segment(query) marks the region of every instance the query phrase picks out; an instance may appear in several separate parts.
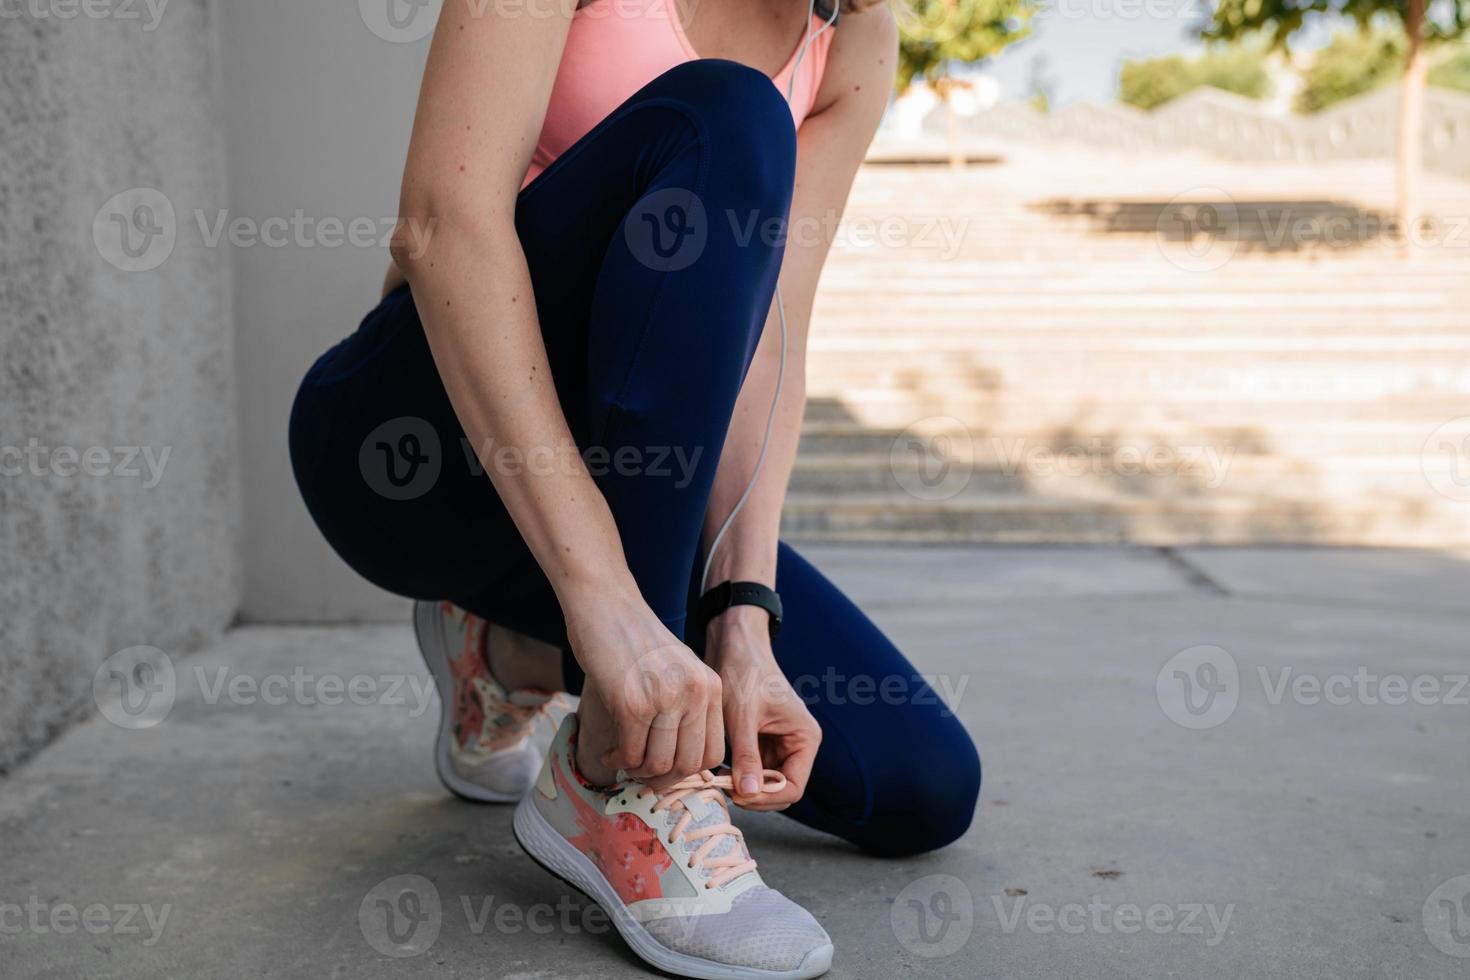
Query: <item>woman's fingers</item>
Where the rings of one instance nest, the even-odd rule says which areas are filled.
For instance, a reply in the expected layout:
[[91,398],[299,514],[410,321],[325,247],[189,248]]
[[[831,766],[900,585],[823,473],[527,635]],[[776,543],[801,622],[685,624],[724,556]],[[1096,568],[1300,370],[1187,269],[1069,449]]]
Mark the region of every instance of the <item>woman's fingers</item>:
[[704,756],[701,768],[712,770],[720,766],[724,759],[726,750],[724,713],[720,698],[712,698],[707,706],[706,715]]
[[731,745],[732,775],[736,801],[761,795],[763,769],[759,745],[758,721],[755,713],[737,702],[728,709],[728,734]]
[[675,760],[669,771],[670,776],[677,780],[702,770],[706,746],[705,742],[707,710],[705,704],[690,704],[678,730]]
[[639,779],[656,779],[670,773],[674,766],[679,738],[681,716],[673,713],[659,713],[646,730],[647,747],[642,765],[628,772]]
[[648,730],[647,722],[623,709],[614,714],[616,741],[615,747],[604,754],[601,761],[610,769],[632,772],[644,765],[647,750]]

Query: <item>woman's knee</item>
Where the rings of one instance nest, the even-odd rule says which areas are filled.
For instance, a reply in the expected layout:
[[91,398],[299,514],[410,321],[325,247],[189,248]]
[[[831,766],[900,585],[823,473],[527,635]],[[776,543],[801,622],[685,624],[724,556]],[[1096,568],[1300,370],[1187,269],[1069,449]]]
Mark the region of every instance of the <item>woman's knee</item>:
[[927,733],[905,733],[903,758],[890,765],[873,787],[873,808],[864,842],[867,849],[882,856],[903,857],[941,849],[962,837],[971,827],[981,787],[982,771],[978,751],[965,729],[951,717]]
[[751,202],[779,207],[783,212],[788,203],[795,172],[796,146],[795,125],[789,106],[770,78],[754,68],[722,59],[701,59],[680,64],[661,75],[643,91],[646,97],[667,99],[683,107],[697,127],[712,164],[736,180],[743,190],[757,194],[760,200]]

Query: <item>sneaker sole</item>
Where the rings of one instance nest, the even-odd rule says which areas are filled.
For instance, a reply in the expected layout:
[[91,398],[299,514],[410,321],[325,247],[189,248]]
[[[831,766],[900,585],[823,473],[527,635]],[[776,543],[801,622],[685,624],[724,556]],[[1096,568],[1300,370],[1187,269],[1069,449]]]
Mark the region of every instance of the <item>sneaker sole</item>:
[[515,803],[522,795],[496,792],[464,779],[454,771],[450,757],[453,734],[453,676],[449,666],[448,646],[438,602],[415,601],[414,612],[415,635],[421,656],[435,682],[440,701],[440,723],[435,748],[436,773],[444,787],[458,797],[475,803]]
[[636,955],[652,966],[670,973],[699,980],[810,980],[830,970],[834,947],[829,943],[811,950],[798,968],[790,971],[771,971],[725,964],[676,952],[659,943],[629,911],[611,885],[589,858],[570,845],[541,815],[528,793],[514,813],[513,830],[517,841],[529,857],[549,873],[589,898],[603,909],[623,939]]

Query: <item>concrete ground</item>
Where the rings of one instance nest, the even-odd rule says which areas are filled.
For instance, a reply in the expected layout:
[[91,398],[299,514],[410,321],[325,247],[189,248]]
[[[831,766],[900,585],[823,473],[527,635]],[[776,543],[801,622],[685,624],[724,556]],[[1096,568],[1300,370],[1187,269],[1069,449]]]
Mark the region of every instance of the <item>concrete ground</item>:
[[[830,549],[812,553],[942,685],[979,744],[987,772],[979,814],[968,836],[944,852],[902,861],[877,861],[775,815],[741,820],[767,878],[813,911],[838,944],[833,978],[1319,977],[1444,978],[1470,975],[1470,607],[1470,554],[1300,550]],[[437,713],[406,627],[238,629],[209,652],[170,664],[142,674],[156,698],[122,707],[104,682],[98,717],[73,729],[0,787],[0,976],[20,978],[457,977],[635,977],[645,972],[581,899],[530,862],[510,837],[510,808],[468,806],[442,792],[429,762]]]

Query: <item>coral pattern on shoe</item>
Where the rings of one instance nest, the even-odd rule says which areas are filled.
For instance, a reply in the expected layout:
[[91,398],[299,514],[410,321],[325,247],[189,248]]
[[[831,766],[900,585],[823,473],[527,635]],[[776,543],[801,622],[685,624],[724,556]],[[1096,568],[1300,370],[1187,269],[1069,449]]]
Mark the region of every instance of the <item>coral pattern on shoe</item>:
[[452,603],[420,600],[415,603],[413,621],[418,646],[439,694],[440,716],[434,754],[436,771],[446,787],[459,796],[477,802],[516,802],[534,781],[541,764],[541,752],[532,739],[539,716],[565,704],[552,693],[534,689],[509,691],[492,676],[487,660],[487,640],[493,642],[490,624]]
[[[807,980],[829,970],[833,954],[832,940],[808,911],[764,883],[737,827],[730,820],[731,774],[704,770],[657,789],[620,773],[617,786],[590,787],[574,762],[578,717],[568,714],[554,737],[532,789],[520,800],[513,823],[517,841],[540,864],[591,897],[607,912],[621,936],[641,959],[666,972],[702,980]],[[779,792],[785,781],[780,771],[762,771],[763,792]]]
[[621,813],[610,818],[587,803],[570,785],[563,769],[558,767],[552,770],[562,792],[575,811],[575,821],[582,832],[570,838],[570,843],[591,858],[625,903],[662,897],[661,876],[671,865],[671,859],[654,830],[638,817],[630,813]]
[[553,694],[529,688],[509,693],[490,673],[487,661],[486,640],[489,625],[485,620],[445,601],[440,612],[449,617],[462,617],[465,628],[463,644],[457,656],[450,654],[448,661],[454,684],[453,729],[456,747],[461,751],[488,754],[516,746],[532,734],[536,720],[553,704]]

